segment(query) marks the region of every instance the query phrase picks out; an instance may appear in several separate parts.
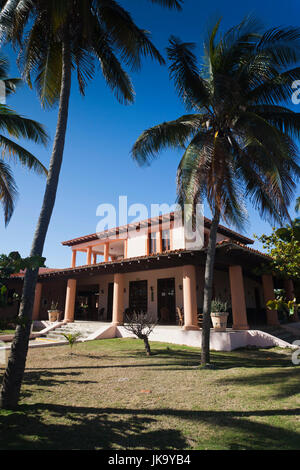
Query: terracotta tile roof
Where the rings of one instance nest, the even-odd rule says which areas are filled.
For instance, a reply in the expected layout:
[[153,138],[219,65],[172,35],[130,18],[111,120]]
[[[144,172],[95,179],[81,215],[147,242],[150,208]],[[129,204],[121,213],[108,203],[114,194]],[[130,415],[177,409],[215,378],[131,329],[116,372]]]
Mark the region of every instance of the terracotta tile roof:
[[[56,271],[57,271],[57,269],[51,268],[39,268],[39,275],[44,274],[50,273]],[[18,273],[12,274],[11,277],[13,278],[24,277],[26,270],[22,271],[21,271]]]
[[227,238],[217,243],[217,247],[218,246],[236,246],[242,249],[269,259],[271,259],[271,256],[258,250],[251,248],[248,246],[240,242]]
[[[105,239],[109,237],[113,234],[118,235],[134,229],[138,227],[143,228],[150,226],[150,222],[155,223],[167,222],[170,220],[174,220],[174,212],[169,214],[165,214],[151,219],[150,218],[142,221],[122,226],[108,230],[99,233],[95,233],[83,236],[66,241],[62,242],[62,245],[66,246],[70,246],[100,239]],[[255,242],[253,240],[220,224],[218,228],[218,233],[226,235],[230,235],[234,238],[246,244],[252,244]],[[210,227],[212,222],[209,218],[204,217],[204,224],[206,228]]]

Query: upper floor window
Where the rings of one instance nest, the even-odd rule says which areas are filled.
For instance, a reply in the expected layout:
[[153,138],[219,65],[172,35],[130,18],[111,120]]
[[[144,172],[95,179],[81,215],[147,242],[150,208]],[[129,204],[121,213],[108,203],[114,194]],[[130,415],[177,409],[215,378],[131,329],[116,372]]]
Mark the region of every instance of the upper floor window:
[[163,230],[162,233],[162,251],[169,251],[170,249],[170,230]]
[[157,253],[157,246],[156,233],[151,234],[150,232],[149,234],[149,254],[153,254]]

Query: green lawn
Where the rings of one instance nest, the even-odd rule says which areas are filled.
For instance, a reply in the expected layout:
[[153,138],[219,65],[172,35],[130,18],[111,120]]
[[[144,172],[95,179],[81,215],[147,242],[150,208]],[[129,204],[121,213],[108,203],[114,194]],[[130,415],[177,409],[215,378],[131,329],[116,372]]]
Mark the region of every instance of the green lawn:
[[125,339],[114,339],[77,344],[74,348],[74,355],[70,356],[68,346],[34,349],[30,349],[25,377],[20,410],[14,412],[0,410],[0,449],[220,449],[300,449],[300,410],[299,379],[300,367],[291,364],[291,351],[278,349],[260,350],[241,350],[228,353],[211,353],[215,369],[199,369],[199,349],[152,342],[153,356],[149,358],[144,355],[143,345],[139,340]]
[[6,329],[8,330],[0,330],[0,336],[3,335],[10,335],[15,334],[15,330],[11,329]]

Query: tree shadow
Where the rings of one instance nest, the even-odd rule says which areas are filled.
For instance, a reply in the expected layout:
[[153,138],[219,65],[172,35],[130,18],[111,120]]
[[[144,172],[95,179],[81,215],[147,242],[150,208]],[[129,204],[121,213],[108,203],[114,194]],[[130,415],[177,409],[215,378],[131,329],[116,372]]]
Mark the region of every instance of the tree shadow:
[[[267,373],[243,376],[237,377],[227,378],[223,378],[220,384],[225,385],[248,386],[265,386],[263,387],[271,386],[273,392],[272,397],[274,398],[281,399],[293,396],[299,394],[299,390],[300,368],[295,367],[294,374],[291,373],[291,369],[279,371],[276,371],[276,373]],[[275,386],[275,390],[273,390]]]
[[[194,425],[191,431],[191,436],[194,448],[207,448],[242,449],[248,450],[255,449],[297,449],[299,445],[299,433],[289,429],[285,429],[280,425],[274,425],[274,420],[290,416],[300,416],[300,408],[292,409],[245,411],[205,411],[166,409],[155,409],[143,410],[137,409],[80,407],[49,404],[38,404],[34,405],[24,405],[16,412],[0,413],[0,421],[1,449],[41,449],[46,450],[79,449],[87,450],[98,449],[158,449],[162,450],[173,449],[181,450],[191,448],[186,436],[186,425]],[[203,424],[211,426],[215,430],[214,437],[207,436],[204,431],[202,436],[197,436],[197,428]],[[151,426],[159,426],[162,421],[170,424],[162,429],[150,430]],[[262,422],[261,418],[272,418],[272,424]],[[185,429],[184,435],[177,429]],[[260,418],[255,422],[253,418]],[[176,420],[176,429],[173,421]]]
[[[142,416],[121,410],[121,417],[118,409],[108,409],[81,407],[63,406],[49,404],[23,405],[19,410],[5,416],[0,414],[0,428],[5,431],[0,440],[0,449],[15,449],[72,450],[81,449],[85,450],[106,449],[151,449],[155,448],[173,449],[186,447],[186,441],[179,431],[173,429],[147,430],[155,420],[150,416]],[[53,422],[48,424],[50,418]]]

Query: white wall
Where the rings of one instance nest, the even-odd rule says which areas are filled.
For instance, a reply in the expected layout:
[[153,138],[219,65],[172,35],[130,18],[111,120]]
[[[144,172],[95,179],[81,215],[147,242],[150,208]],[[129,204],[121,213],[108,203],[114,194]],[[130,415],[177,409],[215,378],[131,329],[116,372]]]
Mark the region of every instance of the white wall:
[[144,232],[139,234],[134,234],[134,236],[130,236],[130,232],[129,235],[127,247],[127,258],[137,257],[146,255],[146,246],[148,235]]

